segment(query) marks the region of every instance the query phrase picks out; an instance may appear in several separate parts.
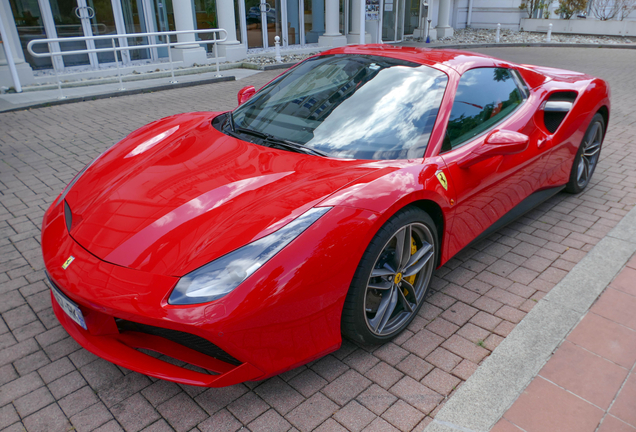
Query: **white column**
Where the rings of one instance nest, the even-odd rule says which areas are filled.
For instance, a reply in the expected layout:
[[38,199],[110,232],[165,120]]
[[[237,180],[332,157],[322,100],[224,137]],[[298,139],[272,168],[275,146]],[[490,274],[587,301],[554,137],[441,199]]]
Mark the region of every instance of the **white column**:
[[449,26],[450,12],[450,0],[440,0],[438,16],[437,35],[438,38],[445,37],[449,37],[453,35],[453,28]]
[[3,20],[3,24],[7,38],[0,46],[0,76],[0,86],[13,87],[14,83],[10,69],[5,55],[4,44],[10,45],[10,50],[14,61],[15,69],[19,78],[21,85],[30,84],[34,82],[33,72],[28,63],[26,63],[22,48],[20,44],[16,26],[11,7],[8,0],[0,0],[0,19]]
[[318,42],[320,46],[326,46],[337,47],[347,45],[347,38],[339,33],[339,0],[325,0],[325,34],[319,37]]
[[238,43],[235,22],[235,14],[233,0],[222,0],[216,2],[216,6],[218,18],[218,27],[227,31],[227,41],[223,42],[223,44],[234,44]]
[[[195,63],[200,64],[205,64],[207,60],[206,50],[198,44],[194,43],[193,44],[183,45],[171,48],[173,60],[183,62],[185,66],[191,66]],[[194,30],[193,9],[192,0],[173,0],[173,8],[175,27],[177,31]],[[196,42],[195,33],[183,34],[177,35],[177,42]]]
[[425,8],[422,1],[420,2],[419,9],[418,22],[418,26],[414,30],[412,35],[416,38],[426,38],[426,28],[428,16],[428,4],[433,0],[426,0],[427,7]]
[[[192,0],[173,0],[173,8],[175,25],[176,31],[194,30]],[[178,42],[196,42],[195,34],[181,34],[177,36]],[[194,45],[185,45],[179,47],[181,48],[196,48],[200,45],[192,44]]]
[[[351,9],[352,13],[351,22],[351,28],[347,36],[347,40],[349,44],[359,44],[361,40],[360,37],[360,32],[361,22],[365,18],[360,16],[362,9],[366,2],[363,0],[351,0]],[[365,39],[367,43],[370,43],[370,35],[365,32]]]
[[247,51],[246,44],[241,44],[237,39],[237,33],[235,15],[234,0],[216,0],[216,7],[218,19],[218,27],[227,31],[227,41],[219,43],[218,48],[220,57],[225,57],[227,61],[235,61],[243,59],[247,57]]

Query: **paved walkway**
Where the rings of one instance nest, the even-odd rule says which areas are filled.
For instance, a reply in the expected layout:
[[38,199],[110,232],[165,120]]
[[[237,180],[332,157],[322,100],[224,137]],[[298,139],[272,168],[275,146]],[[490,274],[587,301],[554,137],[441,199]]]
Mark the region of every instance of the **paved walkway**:
[[595,304],[569,335],[536,377],[492,430],[492,432],[542,432],[546,431],[599,432],[636,432],[636,254],[600,297]]
[[0,119],[0,359],[0,428],[17,431],[120,430],[234,431],[243,427],[253,431],[390,431],[423,430],[466,381],[537,304],[636,205],[636,141],[636,83],[631,79],[636,51],[568,49],[507,49],[480,50],[485,53],[519,61],[585,71],[609,79],[613,92],[613,108],[606,142],[592,185],[581,195],[559,194],[523,218],[462,253],[436,272],[431,296],[407,331],[393,342],[381,347],[359,346],[346,341],[338,352],[268,380],[219,389],[188,387],[157,380],[120,368],[93,356],[70,339],[53,317],[39,250],[39,228],[43,212],[72,176],[87,162],[138,127],[163,116],[185,111],[230,109],[236,105],[236,91],[249,83],[260,87],[278,72],[263,72],[238,82],[229,82],[1,114]]
[[[62,85],[62,95],[68,99],[60,101],[60,93],[58,89],[25,91],[21,93],[8,93],[0,95],[0,113],[7,111],[46,104],[69,103],[82,98],[113,97],[119,97],[123,94],[140,91],[151,91],[164,90],[171,87],[176,88],[181,86],[196,85],[202,81],[213,81],[218,79],[215,72],[209,72],[198,74],[183,75],[175,76],[177,84],[170,84],[171,78],[167,77],[123,82],[124,92],[119,90],[120,86],[118,82],[103,84],[90,84],[86,81],[84,86],[70,87]],[[247,69],[230,69],[220,71],[225,80],[229,78],[239,80],[261,72],[257,70]]]

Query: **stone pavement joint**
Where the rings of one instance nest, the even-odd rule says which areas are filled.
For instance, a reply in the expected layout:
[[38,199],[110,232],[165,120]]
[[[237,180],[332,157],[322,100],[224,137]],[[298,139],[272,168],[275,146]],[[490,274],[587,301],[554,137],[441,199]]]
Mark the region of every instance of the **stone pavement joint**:
[[[470,427],[445,415],[462,392],[468,392],[471,376],[488,375],[481,371],[492,361],[491,352],[507,346],[524,353],[529,347],[514,341],[515,328],[528,328],[533,323],[560,325],[566,333],[592,296],[583,298],[578,306],[551,292],[560,281],[576,280],[573,267],[595,256],[595,245],[614,245],[616,250],[601,259],[619,259],[597,277],[607,280],[635,237],[627,220],[621,221],[636,206],[635,141],[636,83],[632,77],[636,56],[635,50],[531,48],[481,49],[484,53],[514,61],[582,71],[608,79],[613,93],[610,125],[597,170],[587,190],[578,195],[558,194],[512,224],[463,251],[434,273],[430,295],[408,329],[386,346],[362,346],[344,340],[341,348],[332,354],[272,378],[219,389],[192,387],[149,378],[97,358],[74,342],[61,327],[52,312],[39,249],[42,214],[73,176],[87,163],[134,130],[161,117],[189,111],[219,111],[235,108],[237,91],[246,85],[262,86],[279,73],[265,71],[236,82],[226,82],[0,114],[0,428],[34,431],[99,430],[128,431],[260,431],[401,431],[443,427],[439,421]],[[549,332],[533,340],[559,344],[558,332]],[[518,365],[512,357],[506,373],[514,374]],[[618,355],[614,361],[621,365],[627,361]],[[535,361],[530,366],[538,370],[543,365]],[[143,419],[130,414],[138,409]]]
[[485,361],[438,414],[433,422],[426,428],[426,432],[442,432],[464,427],[470,430],[490,430],[539,372],[570,331],[580,320],[636,251],[636,242],[619,240],[627,238],[636,223],[636,207],[623,218],[620,223],[583,258],[561,282],[551,290]]

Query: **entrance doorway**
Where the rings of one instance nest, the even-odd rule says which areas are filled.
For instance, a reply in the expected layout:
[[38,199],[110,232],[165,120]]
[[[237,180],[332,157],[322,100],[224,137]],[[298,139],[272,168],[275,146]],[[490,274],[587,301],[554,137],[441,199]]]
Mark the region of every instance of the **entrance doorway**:
[[[324,33],[324,0],[245,0],[245,10],[248,45],[248,49],[271,48],[275,47],[275,36],[279,36],[281,46],[304,45],[308,43],[316,43],[319,36]],[[318,12],[313,14],[314,9]]]
[[382,41],[387,42],[399,42],[402,40],[404,33],[404,0],[384,0],[383,14],[382,19]]
[[[27,45],[32,39],[77,37],[175,30],[171,0],[49,0],[39,1],[9,0],[23,51],[28,62],[35,69],[46,69],[54,67],[50,58],[35,58],[28,54]],[[54,59],[56,67],[89,65],[96,70],[103,63],[114,62],[116,56],[111,52],[104,52],[58,57]],[[108,47],[112,46],[111,40],[83,41],[51,43],[53,51],[59,52]],[[117,58],[126,62],[131,60],[148,59],[157,60],[168,55],[166,47],[125,51]],[[132,37],[117,39],[120,46],[148,45],[159,42],[160,38]],[[38,46],[37,50],[47,51],[46,46]]]

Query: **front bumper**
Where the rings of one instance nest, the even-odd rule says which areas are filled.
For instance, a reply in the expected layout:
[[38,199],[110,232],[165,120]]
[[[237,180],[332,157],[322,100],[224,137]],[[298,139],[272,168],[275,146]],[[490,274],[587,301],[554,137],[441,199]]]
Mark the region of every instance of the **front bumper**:
[[[73,240],[64,223],[62,205],[49,208],[43,219],[42,246],[45,265],[52,283],[82,310],[87,327],[86,331],[68,317],[52,297],[52,303],[57,318],[72,337],[88,350],[109,361],[144,374],[184,384],[217,387],[230,385],[249,380],[263,379],[313,360],[337,349],[341,345],[340,318],[343,302],[354,271],[367,243],[375,217],[374,213],[352,208],[335,208],[304,233],[302,242],[294,241],[231,293],[219,300],[206,304],[181,306],[169,305],[166,300],[179,278],[150,273],[119,266],[98,259]],[[211,356],[208,351],[194,349],[176,337],[169,337],[167,332],[203,339],[227,355]],[[186,363],[183,368],[170,359],[163,360],[138,350],[151,350]],[[194,371],[188,365],[197,366],[218,375]],[[66,269],[63,265],[71,255],[75,258]],[[121,321],[133,323],[133,327],[122,328]],[[345,249],[332,248],[337,240]],[[160,332],[147,331],[150,327]],[[320,223],[332,225],[319,227]],[[325,268],[332,270],[325,275]]]
[[[263,375],[262,371],[248,363],[233,365],[209,356],[162,337],[134,331],[112,332],[108,334],[94,335],[78,326],[62,309],[56,301],[55,297],[51,295],[54,313],[62,325],[73,338],[82,346],[94,354],[120,366],[154,377],[184,384],[211,387],[223,387],[258,378]],[[144,349],[158,353],[218,374],[214,375],[196,371],[170,363],[137,350]],[[114,318],[95,311],[89,311],[91,318],[105,323],[109,321],[115,322]]]

